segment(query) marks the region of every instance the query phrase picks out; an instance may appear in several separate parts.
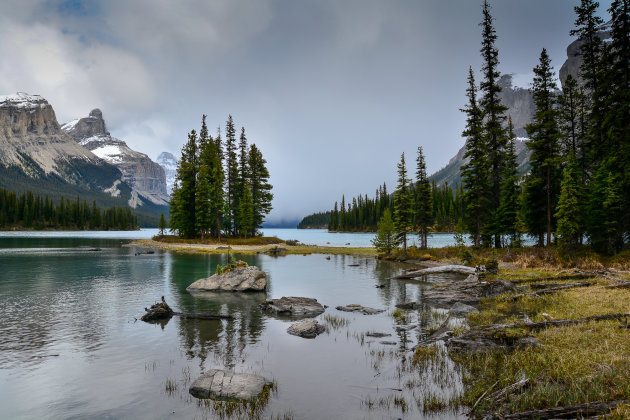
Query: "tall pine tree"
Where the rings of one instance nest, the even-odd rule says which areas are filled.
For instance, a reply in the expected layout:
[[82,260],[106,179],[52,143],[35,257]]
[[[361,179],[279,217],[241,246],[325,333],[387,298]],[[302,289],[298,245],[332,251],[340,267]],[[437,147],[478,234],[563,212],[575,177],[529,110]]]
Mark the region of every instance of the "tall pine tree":
[[513,245],[520,243],[520,233],[518,223],[518,213],[520,190],[518,184],[519,178],[517,170],[517,159],[515,151],[515,135],[513,131],[513,124],[510,116],[508,123],[508,143],[505,155],[505,162],[502,179],[501,188],[501,200],[497,215],[499,233],[510,236],[510,243]]
[[272,203],[273,195],[271,192],[272,186],[269,182],[270,175],[266,166],[266,162],[261,152],[255,144],[251,144],[248,155],[251,184],[251,190],[253,205],[253,222],[249,236],[254,236],[262,226],[265,217],[272,209]]
[[425,160],[422,147],[418,147],[417,153],[417,157],[415,193],[415,222],[418,227],[418,232],[420,237],[422,250],[427,248],[427,239],[429,228],[433,222],[433,209],[431,184],[427,176]]
[[407,246],[407,233],[411,226],[412,216],[412,198],[409,187],[409,180],[407,177],[407,172],[404,153],[401,156],[401,161],[397,166],[398,178],[397,187],[394,193],[394,223],[397,234],[398,242],[403,244],[403,252],[406,256]]
[[559,118],[555,90],[555,77],[547,51],[543,49],[540,56],[540,62],[534,69],[533,96],[536,109],[532,123],[525,127],[530,139],[526,146],[532,151],[530,159],[531,170],[525,185],[526,213],[526,221],[530,233],[538,237],[539,245],[542,245],[544,232],[546,235],[546,243],[550,246],[555,222],[554,214],[559,192],[560,166],[560,140],[562,135],[558,123]]

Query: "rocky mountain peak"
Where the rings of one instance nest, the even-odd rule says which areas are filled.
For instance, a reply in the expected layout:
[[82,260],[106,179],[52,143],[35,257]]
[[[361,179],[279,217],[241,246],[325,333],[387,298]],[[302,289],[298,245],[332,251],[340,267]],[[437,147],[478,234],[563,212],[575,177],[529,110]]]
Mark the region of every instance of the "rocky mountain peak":
[[158,157],[156,162],[163,168],[166,176],[167,190],[168,193],[171,194],[175,179],[178,161],[172,153],[166,152],[162,152]]
[[141,197],[157,205],[166,205],[169,199],[166,188],[165,173],[161,166],[151,160],[147,155],[131,149],[124,141],[111,136],[106,127],[101,110],[97,108],[91,111],[88,117],[77,119],[63,125],[62,129],[66,132],[79,144],[100,158],[117,167],[122,172],[122,181],[126,182],[132,189],[132,199],[128,204],[134,208],[142,203],[137,197]]
[[[568,75],[570,75],[581,84],[584,82],[579,73],[583,61],[581,53],[581,48],[584,43],[584,39],[577,39],[567,46],[567,60],[564,62],[559,71],[559,77],[563,86]],[[598,29],[596,36],[604,42],[610,41],[611,37],[612,22],[610,21],[601,25]]]
[[81,143],[86,139],[91,137],[108,136],[111,134],[106,130],[106,126],[101,109],[96,108],[91,111],[88,117],[73,120],[63,125],[62,129],[72,136],[77,142]]

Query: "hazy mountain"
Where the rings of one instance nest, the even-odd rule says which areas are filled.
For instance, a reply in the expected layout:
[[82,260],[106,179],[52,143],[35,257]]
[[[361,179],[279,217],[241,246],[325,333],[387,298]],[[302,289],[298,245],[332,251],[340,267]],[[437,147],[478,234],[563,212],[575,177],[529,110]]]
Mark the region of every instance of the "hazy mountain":
[[166,184],[167,192],[169,195],[171,194],[175,179],[178,161],[173,154],[167,152],[163,152],[157,157],[157,162],[163,169],[165,173],[166,177]]

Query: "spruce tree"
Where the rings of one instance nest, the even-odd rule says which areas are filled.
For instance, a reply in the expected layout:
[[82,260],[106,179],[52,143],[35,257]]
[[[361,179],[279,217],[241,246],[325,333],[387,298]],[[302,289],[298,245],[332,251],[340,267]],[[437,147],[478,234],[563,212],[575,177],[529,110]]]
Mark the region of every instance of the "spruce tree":
[[467,125],[462,134],[466,139],[464,158],[469,162],[461,167],[462,181],[465,189],[464,198],[465,205],[466,224],[471,235],[471,239],[475,247],[480,247],[482,243],[482,236],[486,230],[486,224],[489,218],[489,207],[490,187],[488,154],[486,138],[483,134],[483,114],[477,103],[477,89],[472,68],[469,68],[467,95],[468,105],[462,110],[467,116]]
[[508,143],[505,155],[505,162],[502,179],[501,188],[501,200],[499,208],[497,212],[497,221],[499,233],[509,235],[511,244],[514,245],[520,243],[520,232],[518,228],[518,211],[520,191],[518,184],[517,159],[515,151],[515,136],[513,130],[513,124],[510,116],[508,124]]
[[421,248],[426,249],[428,245],[427,240],[429,229],[433,221],[433,214],[432,209],[433,207],[431,185],[427,176],[425,159],[421,145],[417,151],[417,168],[416,173],[415,196],[416,207],[415,208],[415,222],[418,227],[418,231],[421,241]]
[[188,142],[183,146],[181,159],[178,164],[175,182],[170,202],[170,221],[171,229],[177,231],[180,236],[190,238],[196,237],[197,233],[195,197],[196,193],[197,168],[197,135],[195,129],[188,134]]
[[567,164],[563,172],[560,195],[556,211],[557,225],[556,233],[558,245],[563,252],[571,253],[581,241],[583,223],[581,207],[582,203],[581,184],[582,180],[580,174],[578,163],[573,150],[571,150],[568,157]]
[[251,188],[248,179],[243,186],[243,194],[240,200],[238,212],[239,230],[240,228],[241,235],[247,238],[248,234],[255,234],[254,225],[254,206]]
[[212,174],[215,151],[215,145],[213,139],[209,136],[206,123],[206,115],[202,115],[202,126],[199,133],[199,155],[197,161],[198,172],[197,176],[195,200],[196,218],[196,222],[197,232],[201,233],[201,238],[205,239],[206,234],[210,232],[213,222],[210,210],[211,202]]
[[397,187],[394,196],[394,223],[397,234],[397,239],[399,243],[402,243],[404,256],[406,255],[407,247],[407,233],[411,226],[412,216],[412,199],[409,188],[409,180],[407,177],[407,172],[404,153],[401,156],[401,161],[397,166],[398,178]]
[[272,204],[273,195],[271,192],[272,186],[269,182],[270,175],[266,166],[266,161],[260,151],[255,144],[251,144],[248,155],[251,184],[251,189],[253,204],[253,224],[250,232],[250,236],[254,236],[262,226],[265,217],[272,209]]
[[[247,140],[244,127],[242,126],[239,144],[239,152],[237,189],[236,196],[239,209],[240,207],[240,202],[245,194],[245,184],[250,184],[250,179],[251,177],[249,169],[249,161],[247,147]],[[236,231],[240,234],[247,234],[247,229],[241,226],[241,221],[237,218],[235,222],[236,224]]]
[[226,124],[225,134],[226,134],[225,166],[226,180],[226,200],[229,205],[230,213],[224,215],[227,225],[229,225],[229,233],[234,236],[235,232],[235,214],[238,208],[238,164],[236,150],[236,133],[232,117],[233,116],[229,115]]
[[167,227],[166,221],[163,212],[160,216],[160,218],[158,224],[159,234],[160,236],[164,236],[164,232]]
[[396,230],[391,217],[391,213],[389,209],[385,209],[384,214],[378,222],[378,228],[376,236],[370,241],[378,251],[389,255],[391,251],[397,248]]
[[496,221],[496,210],[500,207],[501,195],[501,181],[505,159],[505,149],[507,142],[507,135],[503,126],[506,118],[505,114],[507,107],[502,104],[499,97],[501,89],[498,83],[500,78],[498,54],[498,50],[495,45],[497,37],[493,24],[493,19],[490,13],[490,7],[487,0],[484,0],[483,8],[482,33],[482,44],[481,53],[483,61],[482,70],[483,78],[480,84],[480,91],[482,95],[480,102],[480,107],[484,116],[483,134],[485,139],[489,164],[488,169],[490,186],[489,205],[486,209],[489,213],[489,233],[494,234],[494,247],[500,247],[501,243]]
[[532,123],[525,127],[530,139],[526,146],[532,151],[530,159],[531,170],[525,185],[526,193],[526,219],[530,233],[538,236],[540,246],[546,231],[547,246],[551,244],[553,230],[555,222],[555,208],[558,198],[560,173],[559,168],[560,160],[560,140],[562,135],[558,123],[559,118],[555,90],[555,77],[547,51],[543,49],[540,56],[540,63],[534,69],[533,96],[536,109]]

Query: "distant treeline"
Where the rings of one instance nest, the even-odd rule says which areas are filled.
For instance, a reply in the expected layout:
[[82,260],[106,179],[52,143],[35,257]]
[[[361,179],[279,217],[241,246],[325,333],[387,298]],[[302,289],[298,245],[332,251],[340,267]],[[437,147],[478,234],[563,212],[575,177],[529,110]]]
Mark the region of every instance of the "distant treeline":
[[133,214],[130,208],[113,207],[103,210],[97,207],[95,200],[91,205],[77,197],[74,201],[69,200],[62,197],[57,204],[47,196],[36,195],[29,191],[18,195],[17,193],[0,188],[0,228],[57,229],[102,230],[129,230],[138,228],[137,217]]
[[[320,227],[327,228],[331,231],[372,232],[377,231],[377,223],[387,208],[392,214],[394,210],[392,196],[388,191],[385,183],[378,188],[374,200],[365,195],[354,197],[351,202],[346,203],[345,196],[341,199],[341,206],[337,201],[332,211],[317,213],[304,217],[298,226],[299,229],[315,228]],[[446,184],[441,187],[437,187],[434,182],[431,187],[433,223],[430,230],[441,232],[455,232],[464,215],[463,187],[457,184],[452,188]],[[413,207],[417,208],[419,204],[419,195],[416,191],[415,184],[409,185],[413,199]],[[414,219],[413,225],[417,224]]]

